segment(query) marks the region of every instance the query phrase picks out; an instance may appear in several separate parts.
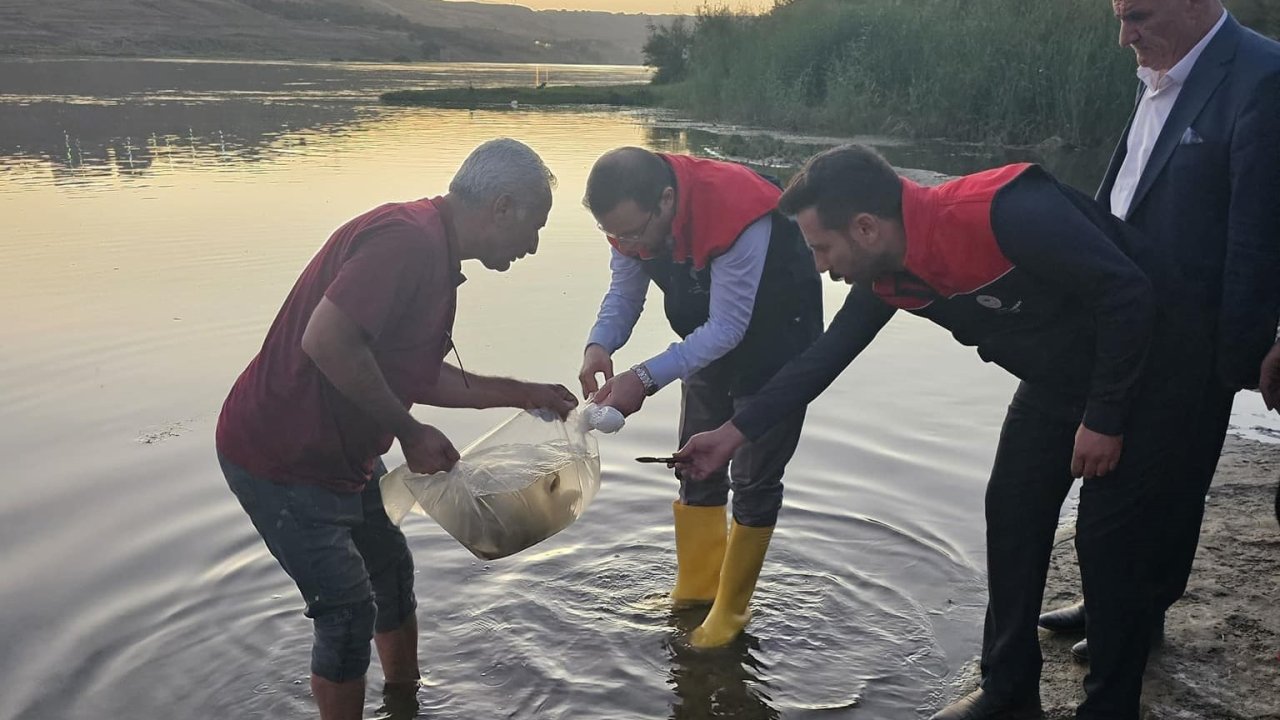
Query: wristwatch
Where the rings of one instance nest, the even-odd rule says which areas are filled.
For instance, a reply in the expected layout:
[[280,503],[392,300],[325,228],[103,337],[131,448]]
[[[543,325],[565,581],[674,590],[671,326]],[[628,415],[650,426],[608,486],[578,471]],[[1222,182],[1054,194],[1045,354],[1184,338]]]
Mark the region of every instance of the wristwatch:
[[653,396],[659,389],[658,385],[653,379],[647,368],[642,363],[632,366],[631,370],[641,382],[644,387],[646,396]]

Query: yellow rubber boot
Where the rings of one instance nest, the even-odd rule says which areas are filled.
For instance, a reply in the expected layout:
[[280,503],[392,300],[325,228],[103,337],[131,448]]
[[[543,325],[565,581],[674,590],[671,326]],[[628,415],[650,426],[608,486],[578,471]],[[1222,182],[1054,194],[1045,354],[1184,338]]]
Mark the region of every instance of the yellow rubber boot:
[[749,603],[754,591],[773,532],[774,526],[757,528],[740,525],[735,521],[729,534],[728,546],[714,603],[702,625],[694,630],[691,636],[691,645],[701,648],[720,647],[733,641],[744,628],[750,617]]
[[671,597],[675,608],[681,608],[709,604],[715,600],[726,549],[727,530],[725,506],[687,506],[676,501],[673,506],[677,561],[677,578]]

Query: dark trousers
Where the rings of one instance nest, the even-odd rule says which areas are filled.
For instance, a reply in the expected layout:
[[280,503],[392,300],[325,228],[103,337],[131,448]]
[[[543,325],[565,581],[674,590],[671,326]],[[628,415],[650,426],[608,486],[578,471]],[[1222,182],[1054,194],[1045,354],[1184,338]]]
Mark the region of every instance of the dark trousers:
[[[746,443],[735,452],[727,471],[721,471],[701,481],[680,480],[679,496],[682,504],[694,506],[718,506],[727,504],[729,489],[733,490],[732,516],[741,525],[752,527],[775,526],[782,503],[784,471],[799,442],[805,414],[803,410],[778,423],[757,440]],[[729,391],[729,378],[714,367],[697,372],[683,382],[679,440],[680,448],[695,434],[716,429],[732,418],[736,410],[750,403],[752,396],[734,398]]]
[[1195,416],[1196,428],[1189,441],[1191,457],[1172,482],[1161,485],[1160,503],[1163,507],[1161,525],[1166,537],[1159,545],[1160,550],[1155,557],[1153,571],[1156,575],[1157,611],[1163,613],[1179,599],[1185,591],[1198,545],[1207,492],[1212,481],[1227,433],[1235,392],[1224,387],[1214,378],[1209,378],[1200,397],[1200,407]]
[[[1191,439],[1200,425],[1196,421],[1207,373],[1204,349],[1187,347],[1183,328],[1172,328],[1152,346],[1152,356],[1128,420],[1120,462],[1112,474],[1084,481],[1075,536],[1089,620],[1090,669],[1085,681],[1086,698],[1077,712],[1080,718],[1136,719],[1157,595],[1153,561],[1165,540],[1161,490],[1193,457]],[[1019,700],[1037,695],[1041,663],[1037,626],[1051,549],[1061,506],[1071,486],[1070,463],[1084,400],[1023,382],[1013,397],[1004,423],[986,497],[989,601],[982,654],[983,689],[997,697]]]
[[[1172,470],[1168,482],[1161,483],[1153,501],[1161,506],[1159,528],[1165,537],[1155,546],[1159,549],[1152,560],[1157,612],[1163,614],[1184,594],[1197,550],[1207,493],[1213,479],[1228,429],[1235,392],[1222,386],[1212,374],[1208,372],[1203,383],[1196,410],[1189,421],[1187,459],[1185,464]],[[1203,323],[1199,332],[1200,341],[1210,347],[1214,341],[1212,334]],[[1280,520],[1280,489],[1277,491],[1277,516]]]

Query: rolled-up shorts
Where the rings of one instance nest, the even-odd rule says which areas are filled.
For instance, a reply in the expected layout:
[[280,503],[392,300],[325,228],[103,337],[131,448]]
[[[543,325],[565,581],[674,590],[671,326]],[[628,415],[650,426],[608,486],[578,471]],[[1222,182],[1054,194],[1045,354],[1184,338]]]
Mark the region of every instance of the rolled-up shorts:
[[271,553],[299,589],[305,604],[305,615],[314,621],[311,672],[336,683],[363,677],[370,663],[372,635],[398,629],[416,609],[412,556],[402,533],[385,515],[378,480],[387,470],[379,460],[370,481],[362,493],[342,494],[317,486],[280,484],[256,477],[220,456],[219,461],[228,483]]

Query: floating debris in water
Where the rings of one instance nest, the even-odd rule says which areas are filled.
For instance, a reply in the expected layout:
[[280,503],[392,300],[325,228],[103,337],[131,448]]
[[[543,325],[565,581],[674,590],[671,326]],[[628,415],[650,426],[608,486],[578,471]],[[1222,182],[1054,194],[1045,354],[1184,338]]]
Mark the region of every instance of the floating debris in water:
[[179,437],[184,434],[189,430],[184,421],[178,421],[158,428],[145,430],[134,439],[137,443],[149,445],[155,444],[171,438]]

